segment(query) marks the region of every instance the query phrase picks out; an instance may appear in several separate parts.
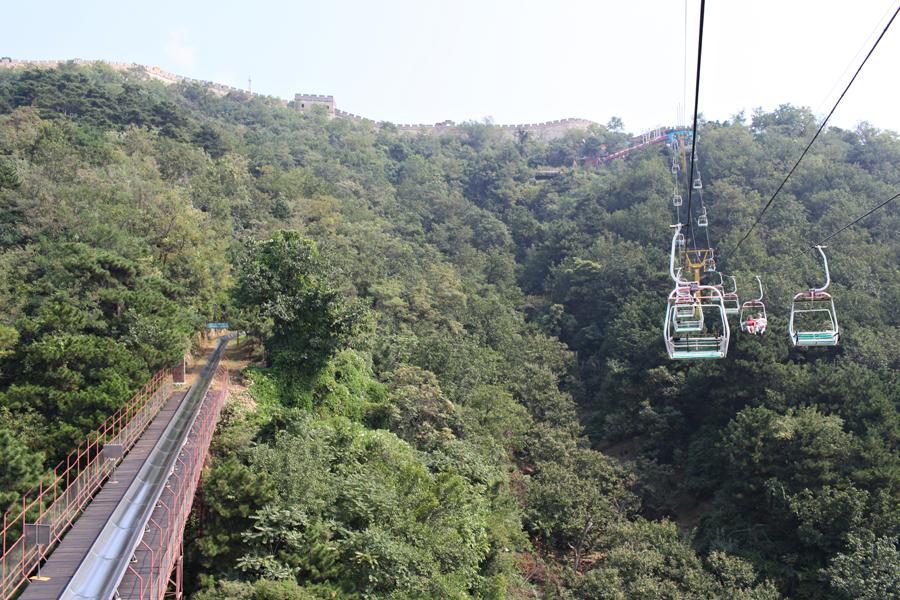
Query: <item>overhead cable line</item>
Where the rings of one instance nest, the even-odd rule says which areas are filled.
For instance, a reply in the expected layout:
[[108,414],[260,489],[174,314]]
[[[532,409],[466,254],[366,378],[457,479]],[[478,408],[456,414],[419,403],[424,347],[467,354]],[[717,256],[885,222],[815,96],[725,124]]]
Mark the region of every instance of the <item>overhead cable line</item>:
[[801,256],[814,248],[822,245],[827,241],[831,239],[888,204],[896,199],[900,196],[900,192],[889,199],[880,204],[838,230],[827,236],[817,243],[815,243],[796,255],[761,272],[764,273],[774,269]]
[[[688,181],[689,185],[693,180],[695,157],[697,142],[697,129],[699,96],[701,65],[703,32],[705,9],[705,0],[701,0],[697,62],[697,67],[695,89],[695,105],[693,119],[692,146],[691,155],[691,171]],[[691,201],[693,188],[689,186],[687,214],[689,220],[687,225],[689,229],[692,227],[692,222]],[[694,237],[691,232],[691,237]]]
[[[711,249],[712,247],[710,239],[709,230],[709,226],[705,227],[706,233],[707,244],[706,248]],[[701,207],[702,205],[704,212],[704,216],[706,213],[706,208],[702,201],[702,192],[700,196],[701,200]]]
[[[687,44],[688,36],[687,38],[688,26],[688,0],[685,0],[685,10],[684,33],[684,44],[683,61],[684,65],[683,82],[683,100],[682,109],[686,109],[687,77],[687,65],[688,61],[687,56]],[[678,127],[685,125],[682,118],[677,125]]]
[[[898,193],[847,224],[838,230],[832,233],[816,243],[811,245],[802,251],[793,256],[778,263],[760,272],[760,275],[770,272],[798,258],[816,247],[820,246],[857,223],[890,203],[900,197],[900,193]],[[744,279],[753,278],[754,274],[749,276],[734,276],[737,278]]]
[[837,107],[852,85],[863,67],[877,46],[900,11],[900,6],[894,14],[876,41],[839,98],[795,164],[768,202],[754,223],[724,260],[728,260],[737,250],[743,242],[749,237],[753,230],[760,221],[779,193],[805,156],[810,148],[824,128]]
[[884,13],[860,47],[857,52],[841,74],[820,104],[816,109],[815,114],[819,114],[823,107],[826,103],[852,66],[865,49],[877,31],[880,23],[890,14],[893,7],[893,2]]

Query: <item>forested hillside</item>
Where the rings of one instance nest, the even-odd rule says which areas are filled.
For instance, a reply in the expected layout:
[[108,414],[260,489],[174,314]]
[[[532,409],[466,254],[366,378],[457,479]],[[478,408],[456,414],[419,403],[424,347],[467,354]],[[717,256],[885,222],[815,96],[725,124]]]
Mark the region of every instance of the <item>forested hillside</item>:
[[[791,296],[823,283],[822,261],[813,253],[779,264],[896,193],[900,179],[900,137],[862,121],[854,131],[829,128],[821,135],[754,232],[730,259],[721,261],[752,224],[819,126],[810,110],[789,105],[700,125],[697,141],[712,245],[719,249],[721,271],[737,276],[741,299],[758,296],[754,275],[762,272],[769,331],[757,336],[734,332],[727,359],[672,362],[666,356],[661,329],[668,293],[673,153],[667,146],[644,149],[601,167],[570,167],[577,153],[601,146],[624,149],[626,136],[598,126],[543,145],[523,132],[510,141],[487,123],[465,122],[454,135],[402,134],[391,126],[329,118],[324,110],[297,111],[272,98],[214,94],[200,85],[164,85],[100,65],[69,66],[0,73],[0,498],[6,507],[159,369],[181,358],[206,320],[227,321],[249,332],[254,355],[221,419],[185,541],[189,592],[199,600],[234,598],[690,598],[801,599],[890,598],[900,593],[900,334],[900,208],[892,203],[830,241],[827,249],[842,338],[838,348],[794,348],[787,325]],[[537,167],[560,169],[558,178],[535,180]]]

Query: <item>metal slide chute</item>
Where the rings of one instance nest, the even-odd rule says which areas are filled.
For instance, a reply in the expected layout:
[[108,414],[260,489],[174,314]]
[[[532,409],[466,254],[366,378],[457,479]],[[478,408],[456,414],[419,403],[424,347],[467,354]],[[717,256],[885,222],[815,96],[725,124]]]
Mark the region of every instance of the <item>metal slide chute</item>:
[[176,411],[160,438],[96,539],[60,596],[60,600],[107,600],[118,596],[117,588],[129,566],[129,562],[142,538],[154,508],[176,467],[176,463],[213,380],[228,343],[237,333],[224,335]]

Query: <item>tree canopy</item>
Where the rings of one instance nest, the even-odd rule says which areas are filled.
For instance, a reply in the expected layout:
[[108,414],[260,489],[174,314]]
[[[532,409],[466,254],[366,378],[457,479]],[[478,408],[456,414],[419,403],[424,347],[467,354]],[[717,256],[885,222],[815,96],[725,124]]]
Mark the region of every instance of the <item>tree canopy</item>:
[[[67,64],[56,69],[0,70],[0,464],[5,465],[0,500],[10,503],[160,368],[183,356],[204,321],[228,320],[259,342],[223,414],[185,543],[188,592],[198,598],[771,598],[826,599],[892,597],[900,521],[900,342],[900,207],[890,204],[828,242],[833,294],[843,332],[840,347],[796,349],[786,335],[790,299],[822,279],[822,263],[812,254],[785,260],[897,193],[900,137],[864,121],[853,130],[826,128],[754,232],[720,269],[736,276],[741,300],[758,295],[754,275],[762,273],[770,327],[761,337],[734,333],[727,358],[716,361],[668,361],[660,331],[668,293],[673,147],[643,147],[614,162],[572,168],[573,159],[602,156],[629,146],[620,118],[548,141],[473,121],[441,134],[332,118],[323,110],[300,111],[268,97],[216,93],[200,84],[160,85],[140,72]],[[702,122],[696,139],[711,246],[726,256],[755,220],[819,125],[809,108],[787,105],[722,122]],[[560,175],[537,180],[533,171],[551,168]]]

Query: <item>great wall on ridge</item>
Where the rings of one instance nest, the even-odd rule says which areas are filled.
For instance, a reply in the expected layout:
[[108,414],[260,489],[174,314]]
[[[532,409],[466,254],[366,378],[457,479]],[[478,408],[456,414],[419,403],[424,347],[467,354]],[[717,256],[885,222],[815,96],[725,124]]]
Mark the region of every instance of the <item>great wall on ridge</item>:
[[[148,78],[160,81],[166,85],[181,83],[204,85],[214,93],[225,96],[230,93],[249,94],[248,91],[203,80],[194,79],[162,71],[159,67],[150,67],[133,63],[114,62],[103,60],[94,61],[77,59],[70,61],[63,60],[57,61],[18,60],[4,57],[0,61],[0,68],[54,68],[61,64],[73,63],[80,66],[90,66],[96,63],[104,64],[116,70],[126,71],[139,70]],[[570,118],[534,124],[492,125],[503,135],[513,137],[517,131],[525,131],[531,133],[538,141],[549,141],[562,136],[570,129],[586,130],[592,125],[600,125],[593,121],[577,118]],[[373,119],[369,119],[338,109],[332,95],[295,94],[293,107],[299,110],[304,110],[315,105],[325,105],[331,117],[345,119],[358,122],[369,120],[375,130],[380,130],[382,123]],[[421,124],[396,124],[399,133],[415,133],[431,131],[437,133],[453,133],[457,124],[449,119],[431,125]],[[280,100],[285,107],[291,106],[287,100]]]

